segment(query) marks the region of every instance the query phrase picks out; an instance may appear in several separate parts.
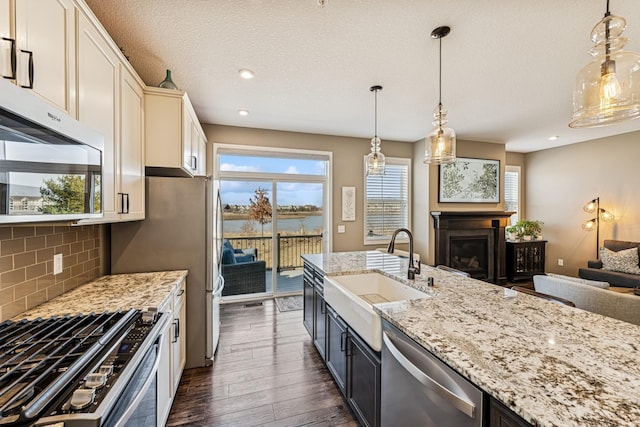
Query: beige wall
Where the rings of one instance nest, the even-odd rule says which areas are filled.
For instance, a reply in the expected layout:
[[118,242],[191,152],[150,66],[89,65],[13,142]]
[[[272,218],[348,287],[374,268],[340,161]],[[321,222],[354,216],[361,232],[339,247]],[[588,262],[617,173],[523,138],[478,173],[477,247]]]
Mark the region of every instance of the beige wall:
[[[580,225],[594,216],[583,211],[582,206],[588,201],[599,196],[602,207],[613,212],[617,218],[614,223],[602,223],[600,229],[601,239],[612,239],[640,241],[640,198],[638,194],[638,161],[640,157],[640,131],[527,154],[526,159],[527,172],[526,199],[527,217],[544,221],[543,236],[547,241],[547,271],[575,276],[578,268],[586,266],[587,260],[596,258],[596,232],[584,232]],[[558,257],[564,260],[564,268],[557,265]]]
[[[499,203],[488,203],[484,204],[472,203],[438,203],[439,169],[438,165],[431,165],[429,168],[428,192],[429,196],[429,209],[425,214],[429,223],[428,252],[426,259],[429,264],[434,264],[434,250],[435,244],[433,230],[433,221],[430,215],[430,211],[504,211],[504,202],[502,194]],[[506,158],[505,146],[503,144],[458,140],[456,150],[457,157],[461,157],[487,159],[495,159],[500,161],[500,189],[501,193],[504,185],[504,173]],[[424,255],[421,256],[425,259]]]
[[[0,227],[0,321],[11,318],[37,305],[98,277],[103,273],[101,263],[101,241],[103,241],[103,226],[91,225],[72,227],[66,225],[46,226],[30,226]],[[64,269],[61,274],[53,276],[53,254],[62,253]]]
[[[212,125],[204,125],[203,127],[209,142],[267,147],[275,147],[324,151],[329,151],[333,153],[332,212],[332,236],[334,252],[372,249],[377,246],[367,246],[363,245],[364,235],[363,215],[362,208],[364,201],[364,157],[370,150],[370,140],[366,139],[257,129]],[[356,212],[356,222],[341,222],[341,190],[343,186],[356,186],[357,205]],[[412,158],[413,145],[409,143],[382,140],[382,151],[386,156],[391,157]],[[337,234],[337,225],[345,225],[346,233]]]

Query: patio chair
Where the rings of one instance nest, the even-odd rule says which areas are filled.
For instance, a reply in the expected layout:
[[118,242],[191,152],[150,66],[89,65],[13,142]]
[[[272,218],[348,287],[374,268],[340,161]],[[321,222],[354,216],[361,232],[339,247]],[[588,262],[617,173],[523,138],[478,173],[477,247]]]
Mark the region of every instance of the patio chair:
[[239,262],[237,258],[251,258],[250,254],[238,256],[226,247],[223,251],[221,271],[225,281],[225,285],[221,296],[226,296],[248,294],[266,292],[266,262],[261,260],[259,261],[251,261]]

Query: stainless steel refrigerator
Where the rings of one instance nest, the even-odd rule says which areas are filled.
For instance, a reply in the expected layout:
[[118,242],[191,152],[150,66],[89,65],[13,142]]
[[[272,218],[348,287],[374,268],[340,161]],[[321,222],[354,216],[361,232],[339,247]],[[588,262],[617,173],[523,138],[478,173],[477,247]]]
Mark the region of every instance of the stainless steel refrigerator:
[[214,355],[219,334],[219,304],[223,281],[220,274],[221,222],[221,210],[218,189],[215,182],[204,178],[158,177],[146,177],[146,220],[111,224],[111,274],[188,269],[187,284],[187,353],[186,368],[190,368],[210,365]]

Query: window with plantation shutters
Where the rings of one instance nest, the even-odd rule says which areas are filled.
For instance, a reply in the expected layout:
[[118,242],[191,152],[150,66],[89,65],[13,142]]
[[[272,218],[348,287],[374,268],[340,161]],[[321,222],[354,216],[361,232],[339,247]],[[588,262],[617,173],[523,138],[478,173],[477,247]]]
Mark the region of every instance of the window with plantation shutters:
[[520,210],[521,206],[520,201],[520,166],[511,166],[507,165],[505,172],[505,183],[504,187],[505,191],[504,197],[505,201],[505,210],[515,212],[510,218],[511,224],[515,224],[519,219]]
[[[378,244],[389,241],[394,230],[401,227],[410,228],[410,159],[392,158],[386,157],[385,175],[379,176],[365,176],[364,230],[365,238],[365,244]],[[407,236],[402,234],[397,241]]]

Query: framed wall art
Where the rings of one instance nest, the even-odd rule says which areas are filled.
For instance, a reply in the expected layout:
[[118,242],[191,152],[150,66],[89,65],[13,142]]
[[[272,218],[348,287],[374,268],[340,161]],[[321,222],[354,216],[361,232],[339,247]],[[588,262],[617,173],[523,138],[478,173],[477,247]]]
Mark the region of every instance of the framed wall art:
[[356,216],[355,207],[356,200],[355,202],[356,187],[342,187],[342,221],[355,221],[355,214]]
[[439,166],[439,203],[500,203],[500,160],[464,158],[458,158],[453,162]]

